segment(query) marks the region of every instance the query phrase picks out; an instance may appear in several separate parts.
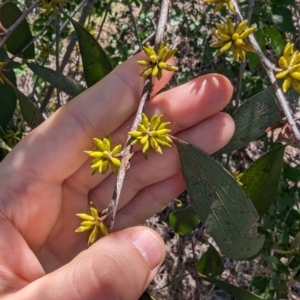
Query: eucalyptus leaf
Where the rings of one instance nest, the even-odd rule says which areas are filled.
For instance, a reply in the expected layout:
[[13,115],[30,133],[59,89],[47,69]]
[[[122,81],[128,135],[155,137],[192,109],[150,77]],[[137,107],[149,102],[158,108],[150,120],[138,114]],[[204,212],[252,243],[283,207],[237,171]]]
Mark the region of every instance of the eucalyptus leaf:
[[189,208],[185,208],[174,212],[169,214],[169,224],[172,229],[177,233],[180,235],[184,236],[185,235],[192,230],[197,225],[199,221],[199,217],[196,213],[194,209],[195,208],[190,207]]
[[78,94],[82,93],[85,89],[76,81],[70,77],[62,74],[49,68],[42,66],[39,65],[35,63],[27,63],[27,66],[36,74],[52,85],[56,88],[64,92],[68,95],[72,97],[76,97]]
[[[275,101],[275,94],[273,89],[274,88],[270,87],[265,90],[259,93],[247,100],[243,102],[241,106],[236,109],[232,115],[235,122],[236,129],[233,137],[229,143],[225,147],[221,149],[218,153],[228,153],[241,148],[245,146],[250,142],[256,140],[265,134],[266,128],[272,125],[281,120],[279,109]],[[288,93],[286,98],[294,97],[294,93]]]
[[16,88],[14,90],[17,97],[19,101],[21,114],[29,126],[33,129],[37,127],[39,125],[44,121],[44,119],[39,109],[24,95],[21,91]]
[[221,258],[219,254],[215,248],[211,245],[210,245],[208,249],[206,251],[200,258],[197,263],[197,271],[202,274],[206,276],[217,276],[222,274],[224,270],[224,266]]
[[99,81],[112,71],[112,66],[107,56],[102,48],[91,34],[80,24],[74,20],[72,18],[68,17],[75,29],[78,40],[83,65],[84,73],[87,85],[89,87],[93,85]]
[[283,162],[283,158],[285,147],[284,145],[280,145],[267,153],[263,155],[251,164],[249,168],[244,172],[239,181],[243,184],[243,188],[245,192],[254,205],[258,213],[261,214],[265,213],[269,208],[271,204],[275,201],[279,189],[277,189],[282,171]]
[[0,147],[0,163],[2,161],[9,152],[7,149]]
[[[13,54],[18,54],[23,48],[29,44],[33,37],[26,19],[24,19],[13,31],[6,41],[5,44],[8,51]],[[23,14],[21,10],[12,2],[5,2],[0,8],[0,21],[5,28],[7,29],[15,23]],[[34,42],[22,53],[21,57],[27,59],[32,59],[35,57]]]
[[[7,123],[12,119],[14,112],[16,108],[17,99],[13,89],[7,82],[3,82],[5,83],[0,83],[0,125],[4,128]],[[14,71],[9,69],[9,65],[7,69],[7,70],[2,72],[5,77],[10,81],[15,84],[16,84],[16,77]],[[0,48],[0,61],[6,61],[8,58],[7,54],[4,49]]]
[[44,119],[41,113],[37,107],[16,87],[11,81],[9,84],[10,85],[19,101],[21,114],[30,127],[33,129],[39,125],[44,121]]
[[245,290],[239,287],[233,285],[224,281],[222,281],[212,277],[209,277],[201,276],[202,279],[207,281],[211,283],[216,285],[225,291],[232,294],[238,300],[264,300],[264,298]]
[[179,153],[182,171],[188,192],[193,202],[195,210],[211,235],[214,239],[223,254],[233,259],[240,260],[249,258],[257,254],[263,245],[264,237],[257,234],[257,226],[256,221],[258,217],[255,208],[242,189],[236,182],[234,178],[209,156],[205,154],[199,149],[194,146],[179,140],[175,140],[175,144]]
[[275,27],[271,26],[267,26],[264,28],[264,32],[267,36],[270,42],[270,44],[274,51],[277,56],[279,56],[283,51],[285,44],[285,43],[281,35]]

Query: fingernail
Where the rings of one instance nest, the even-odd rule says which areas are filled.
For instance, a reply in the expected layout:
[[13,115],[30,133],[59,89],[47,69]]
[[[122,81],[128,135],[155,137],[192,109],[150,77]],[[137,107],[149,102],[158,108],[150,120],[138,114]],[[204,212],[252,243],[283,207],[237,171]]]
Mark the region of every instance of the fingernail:
[[147,229],[142,229],[144,230],[139,230],[134,233],[131,238],[132,241],[134,245],[149,264],[151,270],[152,270],[160,264],[161,264],[164,258],[165,250],[164,246],[162,242],[151,230]]

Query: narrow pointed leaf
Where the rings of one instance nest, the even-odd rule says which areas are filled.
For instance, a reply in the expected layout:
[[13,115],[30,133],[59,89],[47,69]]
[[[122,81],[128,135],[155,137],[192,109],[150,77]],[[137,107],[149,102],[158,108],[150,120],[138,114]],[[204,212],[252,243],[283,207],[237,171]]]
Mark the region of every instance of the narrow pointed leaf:
[[9,152],[8,150],[1,147],[0,148],[0,163],[2,161]]
[[140,297],[138,300],[152,300],[151,296],[146,292],[144,292]]
[[78,94],[82,93],[85,89],[76,81],[70,77],[62,74],[49,68],[41,66],[37,64],[33,63],[27,63],[27,65],[34,73],[42,78],[46,81],[48,82],[56,88],[64,92],[68,95],[72,97],[76,97]]
[[196,213],[194,209],[195,208],[190,207],[188,208],[183,209],[173,212],[175,213],[170,213],[169,218],[169,224],[172,229],[177,233],[180,235],[184,236],[185,235],[189,232],[196,226],[199,221],[199,217]]
[[15,93],[19,101],[21,114],[25,120],[31,128],[32,129],[36,128],[39,125],[44,121],[44,119],[41,113],[37,107],[19,90],[15,87]]
[[80,24],[74,20],[72,18],[68,17],[75,29],[78,40],[83,65],[84,73],[87,85],[89,87],[93,85],[100,80],[105,77],[108,73],[112,71],[112,66],[107,56],[102,48],[91,34]]
[[277,189],[279,182],[281,174],[283,163],[283,158],[285,147],[284,145],[280,145],[259,158],[254,162],[250,166],[243,174],[240,179],[240,181],[243,185],[243,188],[248,197],[254,205],[257,211],[260,215],[266,212],[269,208],[271,204],[275,201],[277,194]]
[[265,134],[266,128],[281,120],[279,109],[274,101],[275,97],[274,92],[272,87],[270,87],[265,90],[259,93],[247,100],[234,112],[232,116],[235,122],[236,127],[234,135],[230,142],[222,149],[218,153],[230,152],[236,150],[245,146],[250,142],[255,140]]
[[238,287],[224,281],[222,281],[212,277],[208,277],[202,276],[201,275],[200,273],[200,277],[205,280],[211,283],[216,285],[225,291],[231,294],[238,300],[264,300],[264,298]]
[[[12,88],[9,84],[5,82],[4,84],[0,83],[0,125],[4,128],[7,123],[12,119],[16,106],[17,99],[13,89]],[[16,80],[15,73],[11,70],[6,70],[8,71],[3,71],[3,75],[9,80],[15,84],[16,84]],[[7,60],[8,58],[7,53],[3,50],[5,49],[0,49],[0,61],[3,62]]]
[[258,253],[262,246],[264,241],[264,237],[257,234],[256,221],[258,217],[255,208],[242,189],[236,182],[234,178],[209,156],[194,146],[181,141],[175,141],[176,146],[180,157],[181,166],[188,193],[192,199],[195,210],[211,235],[214,239],[223,254],[233,259],[240,260],[249,258]]
[[285,44],[285,43],[281,35],[275,27],[271,26],[267,26],[264,28],[264,32],[270,42],[270,44],[276,55],[279,56],[283,51]]
[[[33,37],[26,19],[25,19],[16,28],[11,34],[5,43],[5,44],[9,53],[15,54],[19,53],[33,38]],[[5,28],[7,29],[15,23],[19,18],[22,14],[22,11],[14,3],[10,2],[5,2],[0,8],[0,21]],[[21,56],[26,59],[33,59],[35,56],[34,44],[32,43],[24,52]]]
[[39,110],[19,89],[10,82],[11,83],[9,83],[19,101],[21,114],[30,127],[33,129],[39,125],[44,121],[44,119],[40,111]]
[[202,274],[206,276],[217,276],[222,274],[224,270],[224,266],[221,258],[219,254],[215,248],[211,245],[210,245],[206,252],[200,258],[197,263],[197,271]]

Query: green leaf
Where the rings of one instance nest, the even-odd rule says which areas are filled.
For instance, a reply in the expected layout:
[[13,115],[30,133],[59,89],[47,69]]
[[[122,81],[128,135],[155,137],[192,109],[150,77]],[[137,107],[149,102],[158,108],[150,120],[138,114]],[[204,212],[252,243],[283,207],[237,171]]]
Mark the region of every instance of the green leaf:
[[266,26],[264,29],[264,32],[269,39],[270,43],[270,44],[272,48],[278,57],[282,53],[285,45],[285,43],[281,35],[275,27],[270,26]]
[[222,274],[224,270],[224,268],[222,260],[219,254],[215,248],[211,245],[210,245],[206,252],[200,258],[197,263],[197,271],[202,274],[206,276],[212,276],[214,277]]
[[[8,51],[13,54],[16,54],[21,51],[24,47],[28,45],[33,38],[28,24],[25,18],[14,30],[9,37],[5,43]],[[10,2],[5,2],[0,8],[0,21],[5,28],[7,29],[17,21],[22,14],[22,11],[14,3]],[[26,59],[33,59],[35,56],[34,43],[32,43],[24,52],[21,56]]]
[[82,93],[85,89],[78,82],[71,78],[49,68],[41,66],[37,64],[33,63],[27,63],[27,66],[36,74],[52,85],[56,88],[64,92],[72,97],[76,97],[78,94]]
[[0,148],[0,163],[2,161],[9,152],[8,150],[1,147]]
[[179,155],[184,178],[188,192],[193,202],[195,210],[211,235],[224,255],[237,260],[246,259],[258,253],[262,246],[264,241],[264,237],[257,235],[256,221],[258,217],[256,210],[251,201],[247,197],[242,189],[236,182],[234,178],[209,156],[194,146],[178,140],[175,142]]
[[189,274],[190,273],[186,273],[184,274],[174,278],[166,283],[165,285],[157,289],[158,290],[163,289],[170,286],[175,286],[182,282],[184,278],[188,276]]
[[152,300],[151,296],[146,292],[145,292],[140,296],[139,300]]
[[290,32],[292,33],[296,33],[296,29],[294,25],[293,17],[292,13],[287,7],[283,7],[273,6],[272,9],[272,19],[275,25],[279,26],[282,31]]
[[180,235],[184,236],[185,235],[192,230],[198,224],[199,220],[199,218],[194,209],[194,208],[190,207],[184,209],[178,210],[173,213],[170,213],[169,218],[169,224],[172,229],[177,233]]
[[289,274],[289,272],[288,267],[287,267],[284,265],[283,264],[278,257],[272,256],[263,256],[264,260],[266,261],[270,268],[271,268],[275,271],[282,273]]
[[[243,147],[247,145],[248,143],[257,139],[264,135],[267,127],[272,125],[281,120],[279,109],[275,102],[275,96],[273,88],[271,86],[265,90],[259,93],[247,100],[243,102],[243,104],[234,112],[232,116],[235,122],[236,127],[234,136],[228,144],[217,153],[228,153]],[[294,97],[293,94],[287,94],[287,98]]]
[[99,81],[112,71],[112,66],[107,56],[104,51],[98,43],[90,33],[80,24],[71,18],[69,16],[68,18],[72,23],[75,29],[78,40],[83,65],[84,73],[86,80],[88,88],[93,85]]
[[21,114],[30,127],[33,129],[39,125],[44,121],[44,119],[41,113],[37,107],[35,107],[33,103],[11,82],[10,81],[10,85],[19,101]]
[[232,294],[238,300],[263,300],[265,299],[261,297],[243,289],[228,283],[211,277],[207,277],[201,276],[201,278],[211,283],[216,285],[225,291]]
[[[10,121],[13,116],[16,106],[17,99],[13,89],[12,88],[9,84],[5,82],[4,84],[0,83],[0,125],[4,128],[6,124]],[[11,70],[8,69],[7,71],[3,71],[3,75],[9,80],[15,84],[16,84],[16,80],[15,73]],[[6,61],[8,58],[7,54],[4,49],[0,49],[0,61]]]
[[41,113],[37,107],[19,90],[16,87],[14,90],[17,97],[19,101],[21,114],[25,120],[31,128],[32,129],[36,128],[39,125],[44,121],[44,119]]
[[278,191],[278,186],[281,174],[283,163],[283,158],[285,147],[284,145],[280,145],[259,158],[251,164],[249,168],[244,172],[239,181],[243,184],[243,188],[248,197],[254,205],[257,211],[260,215],[265,213],[269,208],[271,204],[275,201]]

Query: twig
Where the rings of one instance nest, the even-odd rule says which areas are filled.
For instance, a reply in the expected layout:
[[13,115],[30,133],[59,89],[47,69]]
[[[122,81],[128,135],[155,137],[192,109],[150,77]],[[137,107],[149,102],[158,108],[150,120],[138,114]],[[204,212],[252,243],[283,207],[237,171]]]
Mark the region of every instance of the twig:
[[[11,59],[12,60],[17,56],[21,54],[33,43],[39,38],[48,27],[55,19],[55,17],[52,17],[46,24],[42,29],[21,51],[21,52],[13,56]],[[79,10],[80,10],[87,0],[83,0],[75,9],[71,15],[72,18]],[[31,94],[29,97],[29,98],[33,98],[38,81],[40,77],[38,76],[37,76],[34,83]],[[66,20],[60,29],[60,34],[62,33],[69,21],[70,20]],[[42,66],[44,66],[47,61],[47,59],[46,57],[42,63]],[[50,47],[52,48],[55,42],[56,41],[53,41]]]
[[41,1],[42,0],[38,0],[32,4],[27,10],[25,10],[17,21],[7,29],[4,32],[4,36],[0,43],[0,49],[4,45],[6,41],[14,30],[17,28],[28,15],[28,14],[32,12],[32,10],[36,8],[36,7]]
[[[292,115],[292,111],[291,110],[284,94],[278,85],[276,78],[274,74],[274,71],[278,70],[272,62],[265,56],[257,42],[253,34],[249,35],[249,40],[253,47],[260,60],[275,91],[276,97],[277,95],[278,102],[285,116],[293,131],[295,138],[300,142],[300,133],[296,123]],[[243,20],[243,18],[239,8],[239,6],[236,0],[231,0],[235,8],[237,14],[240,19]]]
[[129,1],[130,0],[126,0],[127,4],[127,6],[128,6],[132,21],[134,28],[134,29],[136,36],[139,46],[139,50],[141,51],[142,49],[142,45],[139,35],[137,28],[136,23],[134,18],[132,9],[131,4]]
[[[59,70],[62,73],[69,60],[74,48],[77,41],[77,37],[75,32],[74,32],[71,38],[64,56],[61,63]],[[82,25],[83,25],[88,15],[91,11],[93,7],[94,1],[95,0],[87,0],[87,1],[84,7],[81,15],[78,22]],[[41,105],[41,111],[43,111],[49,102],[54,90],[54,86],[50,86],[49,89],[44,98],[44,100]]]
[[96,40],[98,41],[103,28],[104,24],[106,20],[107,15],[112,3],[112,0],[110,0],[110,1],[107,5],[103,19],[99,28],[99,30]]
[[169,1],[167,0],[162,0],[162,4],[161,9],[159,20],[157,27],[156,35],[155,40],[155,50],[157,51],[159,47],[163,40],[165,29],[167,22],[168,13],[169,5]]
[[[244,62],[241,62],[239,70],[239,81],[237,86],[236,99],[235,108],[237,108],[239,104],[240,97],[242,85],[244,70],[245,72],[246,62],[242,61]],[[251,21],[254,5],[254,0],[248,0],[248,7],[247,18],[248,22],[247,23],[249,27],[251,23]]]
[[[104,222],[110,232],[112,231],[114,224],[116,213],[118,206],[121,193],[126,173],[129,168],[129,161],[133,155],[132,151],[132,147],[130,144],[131,137],[128,137],[122,153],[121,167],[120,167],[114,191],[109,205],[104,214],[106,215]],[[152,82],[152,75],[149,75],[145,81],[144,87],[142,93],[141,99],[130,131],[137,131],[137,126],[141,121],[142,117],[142,113],[147,102],[150,98],[153,85]],[[157,29],[155,43],[154,48],[157,50],[162,42],[165,29],[167,21],[168,11],[168,0],[162,0],[162,5],[161,12]]]

